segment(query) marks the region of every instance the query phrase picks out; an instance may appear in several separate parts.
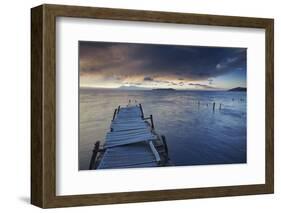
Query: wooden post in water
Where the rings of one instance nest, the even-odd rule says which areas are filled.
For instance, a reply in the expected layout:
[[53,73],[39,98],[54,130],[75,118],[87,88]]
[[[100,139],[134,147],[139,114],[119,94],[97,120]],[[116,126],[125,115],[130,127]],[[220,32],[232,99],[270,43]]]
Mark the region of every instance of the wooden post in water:
[[141,112],[142,116],[141,116],[143,120],[144,116],[143,109],[141,104],[139,104],[139,105]]
[[151,128],[154,129],[154,124],[153,117],[154,116],[150,115],[151,124]]
[[168,155],[168,148],[165,136],[163,135],[161,135],[161,136],[164,146],[166,154]]
[[120,104],[118,107],[117,113],[119,113],[120,109]]
[[95,144],[94,148],[92,152],[92,155],[89,167],[90,170],[94,169],[95,162],[97,155],[99,151],[100,141],[97,141]]
[[115,109],[113,116],[112,122],[114,120],[116,115],[117,109]]
[[215,111],[215,102],[213,102],[213,111]]
[[221,108],[222,104],[220,102],[219,110],[221,110]]

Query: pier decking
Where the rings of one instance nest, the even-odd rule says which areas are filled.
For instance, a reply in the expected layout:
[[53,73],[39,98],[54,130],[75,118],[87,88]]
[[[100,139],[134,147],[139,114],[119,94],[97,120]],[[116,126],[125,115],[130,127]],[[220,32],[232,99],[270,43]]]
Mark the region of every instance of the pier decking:
[[160,166],[164,166],[168,164],[168,154],[167,145],[165,141],[165,137],[161,137],[155,133],[152,115],[146,119],[144,116],[141,104],[132,106],[120,107],[115,110],[111,125],[110,130],[106,135],[103,149],[99,149],[99,154],[96,160],[92,160],[91,165],[95,161],[95,166],[90,165],[90,168],[98,169],[121,168],[155,167]]

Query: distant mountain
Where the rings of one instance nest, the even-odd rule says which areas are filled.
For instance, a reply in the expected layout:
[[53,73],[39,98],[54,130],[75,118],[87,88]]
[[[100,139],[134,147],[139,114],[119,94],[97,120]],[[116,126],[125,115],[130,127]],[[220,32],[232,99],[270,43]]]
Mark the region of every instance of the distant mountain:
[[238,87],[230,89],[227,91],[245,91],[246,93],[247,89],[248,88],[241,87]]
[[124,90],[148,90],[150,89],[142,87],[134,86],[121,86],[117,89]]

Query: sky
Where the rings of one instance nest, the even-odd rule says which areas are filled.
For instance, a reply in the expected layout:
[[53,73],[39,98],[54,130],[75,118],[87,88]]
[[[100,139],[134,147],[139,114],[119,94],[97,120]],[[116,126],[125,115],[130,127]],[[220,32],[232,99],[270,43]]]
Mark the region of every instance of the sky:
[[124,43],[98,42],[79,41],[79,63],[80,87],[115,88],[137,88],[141,89],[164,88],[169,88],[187,90],[223,90],[238,87],[246,87],[246,59],[247,48],[214,47],[148,44]]

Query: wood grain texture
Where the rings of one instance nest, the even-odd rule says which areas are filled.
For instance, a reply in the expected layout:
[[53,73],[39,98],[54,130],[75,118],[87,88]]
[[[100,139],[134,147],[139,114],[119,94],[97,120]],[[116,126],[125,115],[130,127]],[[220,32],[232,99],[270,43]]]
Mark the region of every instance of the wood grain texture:
[[270,192],[274,193],[274,21],[272,20],[266,27],[266,83],[266,122],[265,120],[266,126],[266,139],[265,137],[266,145],[266,151],[265,149],[266,155],[266,184]]
[[43,121],[42,112],[42,90],[43,92],[42,83],[42,78],[43,44],[42,40],[43,38],[43,22],[42,24],[43,16],[43,7],[39,6],[32,11],[31,18],[31,202],[36,205],[41,206],[43,205],[43,189],[42,184],[43,176],[42,159],[43,153],[42,126],[42,119]]
[[[31,203],[37,206],[44,208],[71,206],[123,203],[199,198],[258,194],[273,193],[274,189],[274,85],[274,63],[273,59],[274,55],[274,24],[272,19],[209,15],[190,14],[148,11],[101,8],[84,7],[57,5],[42,5],[31,10],[31,23],[32,27],[31,32]],[[56,45],[55,41],[56,35],[56,16],[66,17],[87,18],[132,21],[140,21],[166,23],[189,24],[216,26],[243,27],[254,28],[266,29],[266,139],[266,184],[254,185],[218,187],[187,189],[134,192],[114,193],[83,195],[56,196],[56,80]]]

